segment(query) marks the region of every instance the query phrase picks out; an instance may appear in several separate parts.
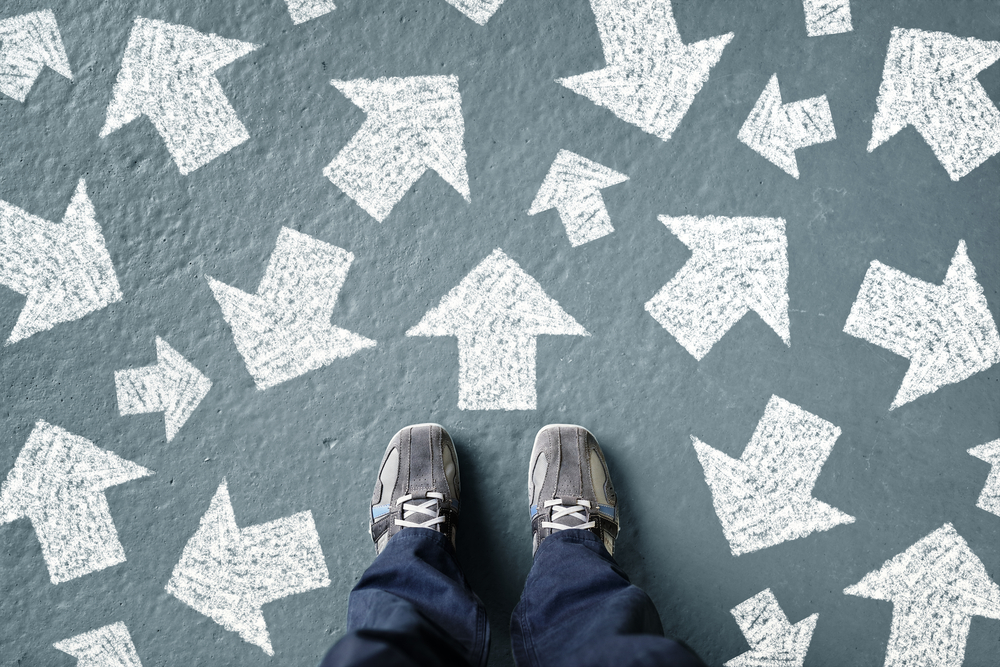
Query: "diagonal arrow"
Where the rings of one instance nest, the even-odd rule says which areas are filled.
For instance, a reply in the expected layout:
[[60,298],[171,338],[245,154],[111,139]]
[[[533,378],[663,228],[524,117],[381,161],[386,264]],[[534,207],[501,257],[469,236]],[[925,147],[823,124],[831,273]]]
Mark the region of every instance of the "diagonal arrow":
[[242,639],[260,647],[269,655],[274,654],[262,609],[263,605],[291,595],[329,586],[330,579],[311,512],[307,511],[266,523],[240,529],[237,525],[226,482],[223,480],[196,532],[188,542],[166,588],[167,592],[228,630],[239,633]]
[[817,612],[793,625],[789,621],[770,589],[766,589],[733,608],[731,612],[751,647],[748,651],[726,662],[724,667],[802,667],[818,618]]
[[0,93],[23,103],[45,65],[72,82],[73,78],[54,14],[51,10],[44,10],[0,20]]
[[77,659],[77,667],[141,667],[141,663],[125,623],[118,622],[54,643],[55,648]]
[[961,381],[1000,362],[1000,336],[987,304],[983,288],[977,283],[975,268],[968,258],[965,241],[960,241],[942,286],[927,283],[876,261],[871,262],[843,331],[908,358],[911,363],[890,409],[895,409],[943,386]]
[[850,0],[803,0],[806,22],[807,34],[811,37],[845,33],[853,30],[850,6]]
[[776,396],[772,396],[750,442],[739,459],[734,459],[691,436],[697,454],[712,494],[714,506],[733,554],[737,556],[853,522],[854,518],[812,497],[812,491],[821,470],[841,432],[838,427]]
[[331,0],[285,0],[290,15],[295,25],[301,24],[329,13],[336,9],[335,3]]
[[406,332],[406,336],[456,336],[459,349],[459,410],[533,410],[536,406],[536,341],[538,335],[566,335],[589,336],[582,326],[545,293],[539,284],[500,249],[496,250],[474,269],[413,327]]
[[790,345],[787,284],[788,280],[787,240],[785,234],[785,222],[783,218],[715,217],[698,218],[691,215],[677,218],[660,216],[660,220],[693,252],[692,256],[670,282],[645,304],[645,309],[696,359],[701,360],[731,327],[753,310],[780,336],[786,345]]
[[129,415],[156,412],[165,412],[166,440],[170,442],[211,388],[212,382],[162,339],[156,337],[157,364],[137,369],[115,371],[116,391],[120,414]]
[[572,246],[578,246],[607,235],[614,231],[600,189],[629,180],[627,176],[567,150],[560,150],[537,194],[527,214],[532,215],[554,208],[558,211]]
[[249,139],[249,134],[231,106],[213,73],[256,49],[258,45],[198,32],[190,27],[137,17],[131,31],[101,136],[105,137],[143,115],[149,116],[182,174],[188,174]]
[[282,228],[264,277],[253,296],[209,277],[209,284],[227,322],[231,326],[236,345],[259,390],[264,390],[367,348],[375,347],[375,341],[330,324],[336,300],[354,257],[350,252],[287,228]]
[[930,146],[952,180],[958,180],[1000,151],[1000,113],[976,78],[981,71],[1000,59],[1000,42],[957,37],[948,33],[894,28],[888,48],[868,150],[872,151],[909,125],[913,125]]
[[52,583],[58,584],[124,562],[126,558],[115,528],[104,492],[107,488],[154,474],[149,470],[96,447],[91,441],[39,420],[0,489],[0,525],[26,517],[32,522],[40,543]]
[[456,8],[479,25],[484,26],[500,7],[505,0],[447,0],[447,2]]
[[782,105],[778,76],[774,74],[738,134],[739,140],[795,178],[800,178],[794,150],[837,139],[829,105],[825,95]]
[[892,625],[886,653],[885,667],[901,667],[915,665],[942,667],[960,667],[963,661],[972,616],[1000,619],[1000,587],[990,579],[982,563],[951,524],[947,523],[863,578],[860,582],[845,589],[844,594],[893,602]]
[[988,463],[992,466],[985,485],[977,501],[977,507],[984,510],[1000,516],[1000,439],[969,449],[968,454]]
[[464,126],[457,76],[422,76],[422,77],[363,79],[330,82],[368,115],[360,129],[324,170],[324,175],[381,223],[410,188],[428,169],[436,172],[469,202],[470,194],[464,145]]
[[28,298],[7,341],[8,345],[64,322],[74,321],[123,298],[92,204],[87,196],[85,182],[80,179],[61,224],[50,223],[4,201],[0,201],[0,283]]
[[718,62],[725,47],[735,35],[730,33],[687,45],[682,43],[673,15],[670,0],[591,0],[607,66],[599,70],[556,80],[560,84],[608,109],[621,119],[667,141],[685,116],[695,97],[708,79],[710,71]]

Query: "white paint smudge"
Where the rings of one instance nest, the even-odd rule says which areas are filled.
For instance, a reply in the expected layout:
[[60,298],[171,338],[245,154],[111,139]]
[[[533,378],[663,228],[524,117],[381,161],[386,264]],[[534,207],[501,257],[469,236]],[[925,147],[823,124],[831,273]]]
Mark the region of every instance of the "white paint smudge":
[[774,74],[738,134],[739,140],[795,178],[800,178],[794,150],[835,140],[836,134],[829,105],[825,95],[782,105],[778,76]]
[[308,511],[242,529],[237,526],[226,481],[223,480],[196,532],[188,542],[166,588],[167,592],[228,630],[238,633],[243,640],[262,648],[269,656],[274,654],[262,609],[263,605],[295,594],[329,586],[330,580],[312,514]]
[[695,97],[708,79],[710,71],[718,62],[725,47],[735,35],[730,33],[687,45],[682,43],[673,15],[670,0],[591,0],[607,65],[602,69],[575,76],[557,79],[558,83],[608,109],[621,119],[667,141],[686,114]]
[[145,114],[153,123],[182,174],[188,174],[249,139],[249,135],[213,73],[258,48],[258,45],[199,32],[189,27],[138,17],[133,25],[107,113],[106,122],[99,136],[104,137]]
[[11,344],[64,322],[74,321],[123,298],[100,227],[96,221],[94,208],[87,195],[85,181],[80,179],[61,224],[50,223],[4,201],[0,201],[0,284],[28,297],[26,303],[6,343]]
[[88,440],[40,420],[36,424],[0,489],[0,526],[25,517],[31,521],[38,537],[52,583],[57,584],[124,562],[126,558],[115,528],[104,492],[107,488],[154,474],[149,470],[119,457],[112,452],[100,449]]
[[352,253],[285,227],[281,231],[264,276],[255,294],[249,294],[209,277],[209,284],[227,322],[231,326],[236,345],[259,390],[264,390],[367,348],[375,347],[375,341],[329,324],[337,298],[354,258]]
[[72,82],[73,78],[53,10],[43,10],[6,19],[0,21],[0,93],[23,103],[45,65]]
[[892,625],[886,653],[885,667],[907,667],[912,666],[961,667],[972,616],[1000,619],[1000,587],[990,579],[982,563],[949,522],[884,564],[881,568],[866,575],[859,583],[845,589],[844,594],[893,602]]
[[1000,42],[957,37],[947,33],[894,28],[888,48],[868,152],[872,151],[909,125],[913,125],[929,145],[952,179],[957,181],[1000,151],[1000,113],[976,78],[981,71],[1000,59]]
[[772,396],[750,442],[739,459],[734,459],[691,436],[713,498],[713,503],[733,555],[738,556],[841,525],[853,523],[855,518],[812,497],[812,491],[822,468],[841,432],[838,427],[776,396]]
[[504,0],[447,0],[448,3],[455,7],[469,18],[481,26],[485,26],[488,21],[499,8],[503,4]]
[[429,169],[436,172],[469,202],[470,194],[464,145],[464,123],[457,76],[423,76],[400,78],[358,79],[350,81],[331,81],[334,86],[368,115],[359,130],[324,170],[323,174],[379,222],[383,221],[412,185]]
[[803,0],[805,14],[807,34],[811,37],[845,33],[853,31],[850,4],[850,0]]
[[961,381],[1000,362],[1000,336],[987,304],[983,288],[977,283],[975,268],[968,258],[965,241],[960,241],[942,286],[927,283],[874,260],[865,277],[843,331],[910,359],[911,363],[890,409],[895,409],[943,386]]
[[731,612],[751,647],[750,651],[744,653],[726,662],[725,667],[802,667],[818,618],[817,612],[793,625],[789,621],[770,589],[766,589],[733,608]]
[[77,667],[141,667],[141,663],[126,625],[121,621],[57,642],[53,646],[57,649],[77,659]]
[[780,336],[786,345],[790,346],[787,243],[784,218],[721,217],[711,216],[705,218],[660,216],[660,220],[692,251],[693,255],[668,284],[645,304],[645,309],[696,359],[701,360],[730,328],[752,310]]
[[332,0],[285,0],[290,15],[294,24],[298,25],[327,14],[335,10],[336,6]]
[[572,246],[576,247],[614,232],[600,189],[629,180],[627,176],[567,150],[560,150],[544,180],[528,212],[530,216],[556,207]]
[[984,487],[978,499],[977,507],[1000,517],[1000,439],[967,450],[969,454],[988,463],[992,466]]
[[212,382],[161,338],[156,337],[157,364],[137,369],[115,371],[116,391],[120,414],[129,415],[156,412],[164,412],[167,442],[171,441],[176,434],[211,388]]
[[589,336],[583,327],[544,292],[538,282],[524,271],[499,248],[473,270],[413,327],[406,332],[406,336],[456,336],[459,349],[459,408],[463,410],[532,410],[536,408],[536,337],[540,335],[566,335]]

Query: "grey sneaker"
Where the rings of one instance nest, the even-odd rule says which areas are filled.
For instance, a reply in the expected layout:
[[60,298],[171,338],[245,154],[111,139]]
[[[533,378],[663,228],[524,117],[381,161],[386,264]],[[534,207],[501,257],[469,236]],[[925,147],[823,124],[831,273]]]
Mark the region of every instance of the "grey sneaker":
[[588,430],[580,426],[555,424],[543,427],[536,436],[530,460],[528,487],[533,539],[533,555],[545,538],[555,532],[570,529],[589,530],[602,539],[608,552],[613,555],[619,528],[616,497],[604,457],[598,442]]
[[390,538],[405,528],[420,527],[432,529],[447,535],[454,547],[460,495],[460,480],[457,456],[450,436],[444,428],[437,424],[421,424],[404,427],[391,440],[384,455],[374,489],[371,505],[370,531],[377,553],[381,553]]

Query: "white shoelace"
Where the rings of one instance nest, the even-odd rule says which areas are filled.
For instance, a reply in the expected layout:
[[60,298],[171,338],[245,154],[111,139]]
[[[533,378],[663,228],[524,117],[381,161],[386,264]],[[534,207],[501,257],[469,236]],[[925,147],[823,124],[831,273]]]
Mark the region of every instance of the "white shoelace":
[[[395,526],[429,528],[445,522],[446,518],[439,514],[439,501],[444,501],[444,494],[437,492],[428,492],[424,495],[429,499],[421,504],[408,503],[414,498],[412,494],[403,495],[397,499],[396,504],[402,504],[403,512],[403,519],[395,519]],[[421,522],[408,520],[418,513],[432,518]]]
[[[578,529],[587,529],[594,528],[597,524],[593,521],[587,521],[586,511],[592,508],[592,503],[585,499],[577,499],[575,505],[564,505],[562,499],[553,499],[544,502],[544,508],[554,508],[551,517],[552,521],[545,521],[541,522],[541,527],[555,530]],[[579,525],[567,525],[554,522],[564,517],[571,517],[579,520]]]

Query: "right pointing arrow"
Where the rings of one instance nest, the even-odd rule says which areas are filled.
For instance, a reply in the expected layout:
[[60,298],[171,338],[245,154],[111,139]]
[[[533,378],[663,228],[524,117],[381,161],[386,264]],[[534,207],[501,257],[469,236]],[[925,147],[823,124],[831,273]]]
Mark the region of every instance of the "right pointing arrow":
[[726,662],[724,667],[802,667],[818,618],[817,612],[793,625],[789,621],[770,589],[766,589],[753,597],[736,606],[731,612],[751,647],[750,651],[744,653]]
[[43,10],[6,19],[0,21],[0,92],[20,102],[25,102],[28,93],[44,67],[47,66],[69,80],[73,78],[54,14],[51,10]]
[[141,663],[125,623],[118,622],[54,643],[55,648],[77,659],[77,667],[141,667]]

